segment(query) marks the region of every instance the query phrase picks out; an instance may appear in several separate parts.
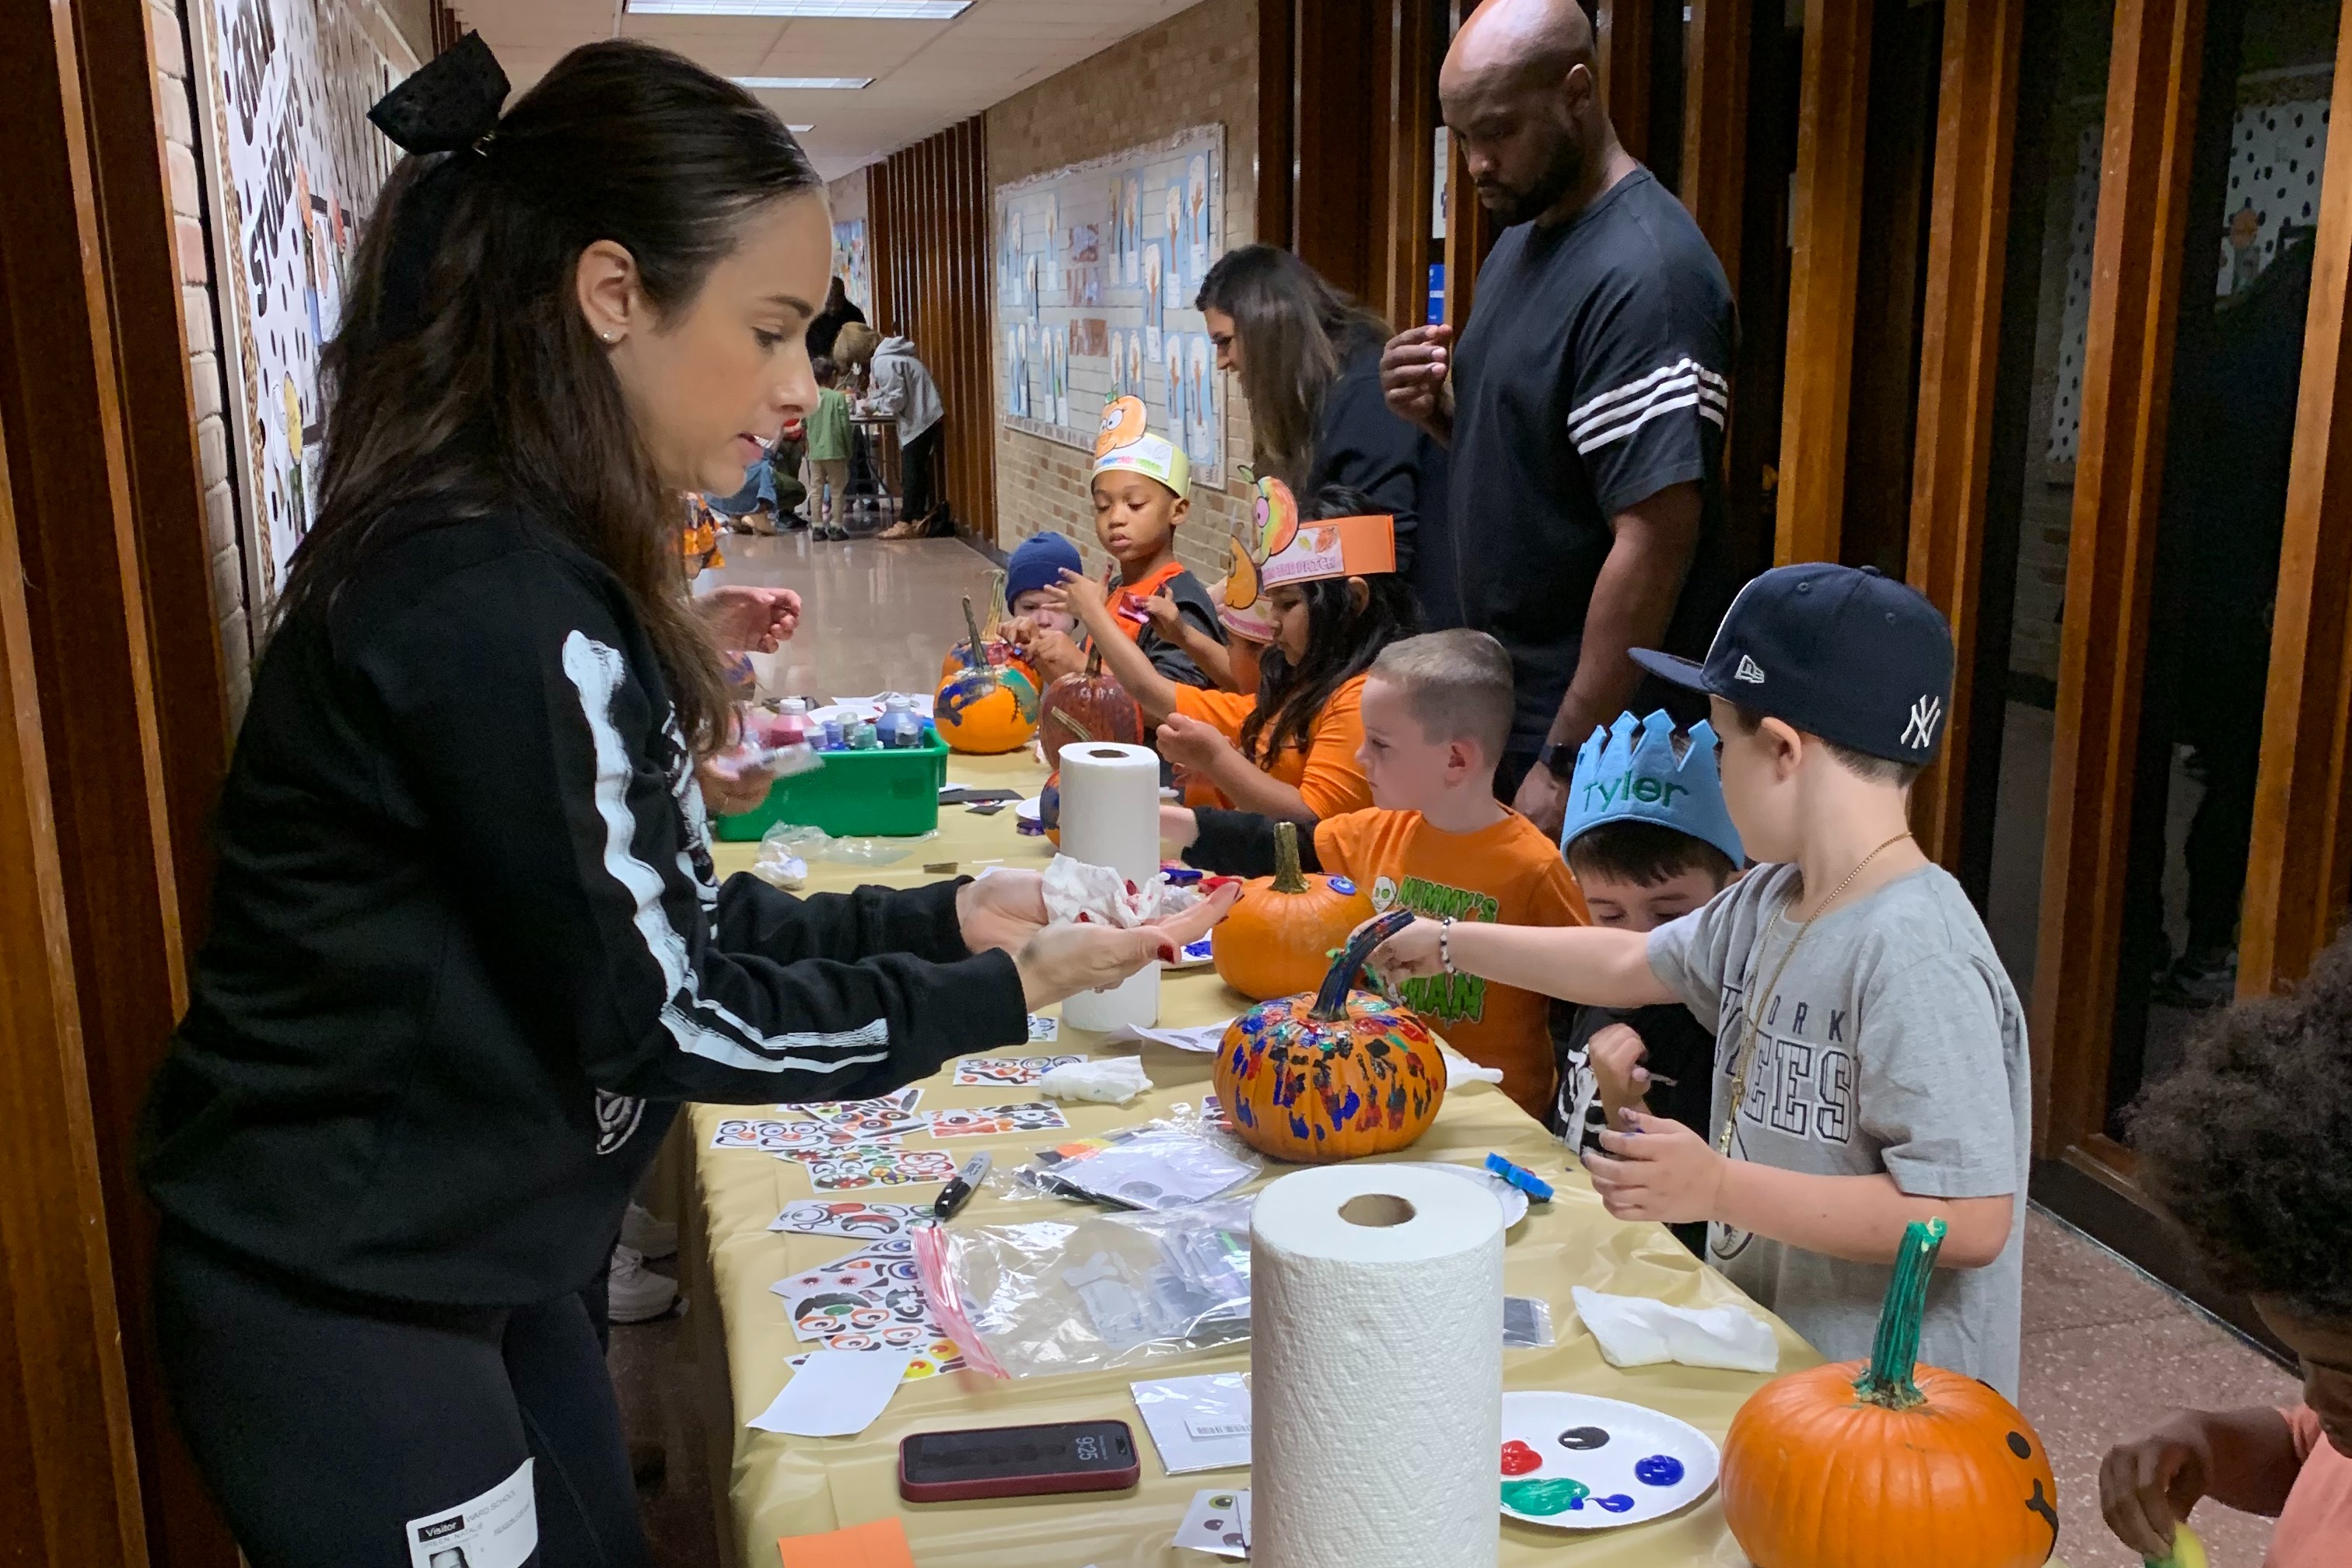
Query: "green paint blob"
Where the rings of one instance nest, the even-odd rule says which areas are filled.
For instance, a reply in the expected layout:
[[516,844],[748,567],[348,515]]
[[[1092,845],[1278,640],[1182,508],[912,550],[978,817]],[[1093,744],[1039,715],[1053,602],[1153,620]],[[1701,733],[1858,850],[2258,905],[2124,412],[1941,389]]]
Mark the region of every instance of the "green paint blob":
[[1500,1488],[1503,1504],[1519,1513],[1546,1517],[1571,1510],[1580,1510],[1591,1491],[1585,1484],[1572,1479],[1558,1478],[1539,1479],[1505,1481]]

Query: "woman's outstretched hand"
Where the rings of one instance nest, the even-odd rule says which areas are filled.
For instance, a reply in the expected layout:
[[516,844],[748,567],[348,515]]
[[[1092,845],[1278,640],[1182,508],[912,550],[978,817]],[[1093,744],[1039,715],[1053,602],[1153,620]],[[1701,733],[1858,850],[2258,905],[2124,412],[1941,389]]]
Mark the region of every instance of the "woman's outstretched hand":
[[1013,956],[1030,1007],[1045,1005],[1083,991],[1110,988],[1158,960],[1174,961],[1182,946],[1206,933],[1232,906],[1241,891],[1237,884],[1225,886],[1190,909],[1137,929],[1089,924],[1049,926],[1039,872],[1004,869],[964,885],[958,892],[959,922],[967,946],[972,952],[999,949]]
[[793,636],[803,608],[800,596],[791,589],[730,584],[698,596],[692,601],[712,639],[730,651],[773,653]]

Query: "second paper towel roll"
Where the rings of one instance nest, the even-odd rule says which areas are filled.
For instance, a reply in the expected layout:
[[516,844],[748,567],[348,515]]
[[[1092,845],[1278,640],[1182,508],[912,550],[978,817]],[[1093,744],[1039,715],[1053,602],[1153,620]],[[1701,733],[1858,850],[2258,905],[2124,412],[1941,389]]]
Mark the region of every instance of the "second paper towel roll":
[[1383,1164],[1331,1166],[1283,1176],[1261,1194],[1253,1215],[1252,1402],[1254,1406],[1251,1561],[1261,1568],[1490,1568],[1498,1558],[1503,1237],[1500,1209],[1480,1187],[1442,1172]]
[[[1160,757],[1148,747],[1120,743],[1087,742],[1064,746],[1059,755],[1061,852],[1076,859],[1117,870],[1124,879],[1141,884],[1157,876],[1160,866]],[[1108,993],[1081,993],[1064,1001],[1062,1016],[1075,1027],[1103,1032],[1157,1024],[1160,972],[1152,964]]]

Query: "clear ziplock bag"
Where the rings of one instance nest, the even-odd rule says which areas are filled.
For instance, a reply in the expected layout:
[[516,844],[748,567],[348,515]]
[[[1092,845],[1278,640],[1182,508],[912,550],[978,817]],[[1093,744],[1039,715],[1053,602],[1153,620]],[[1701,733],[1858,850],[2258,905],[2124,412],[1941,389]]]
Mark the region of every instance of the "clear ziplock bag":
[[915,1233],[914,1247],[922,1289],[935,1321],[956,1341],[972,1366],[996,1377],[1025,1377],[1142,1366],[1247,1339],[1250,1310],[1249,1217],[1255,1199],[1244,1195],[1162,1212],[1119,1213],[984,1226],[924,1226]]

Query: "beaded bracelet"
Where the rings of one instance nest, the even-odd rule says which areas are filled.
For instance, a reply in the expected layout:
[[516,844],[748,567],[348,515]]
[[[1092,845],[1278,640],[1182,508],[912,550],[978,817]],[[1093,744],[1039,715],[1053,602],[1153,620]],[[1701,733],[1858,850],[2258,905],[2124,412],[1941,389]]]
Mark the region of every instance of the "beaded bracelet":
[[1450,954],[1450,930],[1454,921],[1453,917],[1442,917],[1440,922],[1440,956],[1443,968],[1448,976],[1456,976],[1458,973]]

